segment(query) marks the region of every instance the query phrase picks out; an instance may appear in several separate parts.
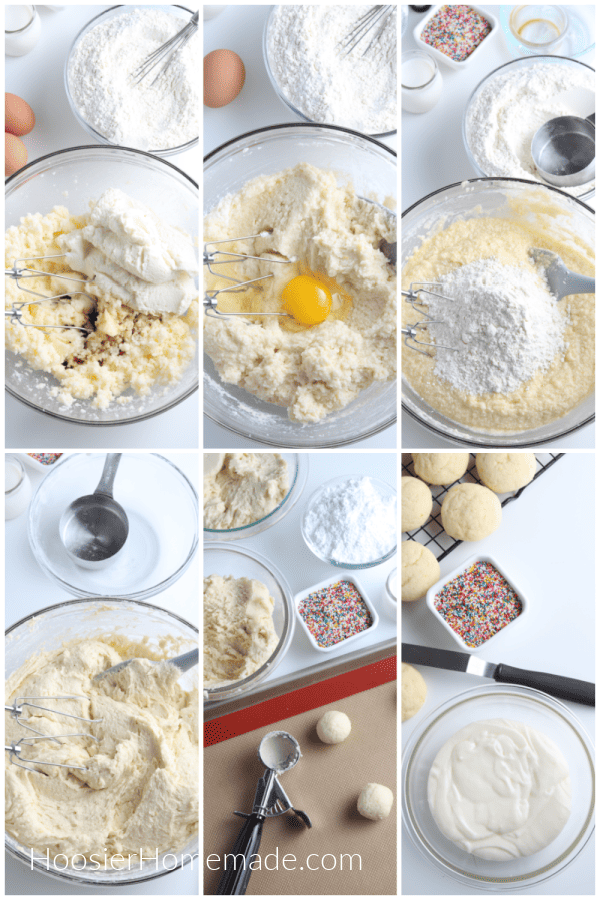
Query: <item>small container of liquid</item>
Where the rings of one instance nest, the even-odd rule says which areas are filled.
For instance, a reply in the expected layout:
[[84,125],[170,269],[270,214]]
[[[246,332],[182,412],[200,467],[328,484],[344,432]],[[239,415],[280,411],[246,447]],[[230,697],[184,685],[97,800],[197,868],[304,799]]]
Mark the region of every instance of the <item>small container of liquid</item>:
[[436,105],[441,95],[443,84],[441,73],[434,59],[425,52],[418,50],[402,53],[401,90],[402,107],[405,111],[418,114],[428,112]]
[[569,29],[569,16],[567,10],[562,6],[539,5],[524,5],[514,7],[509,18],[509,27],[515,39],[535,54],[557,53]]
[[41,21],[35,6],[25,5],[7,5],[5,9],[5,52],[7,56],[18,57],[30,52],[38,42],[41,35]]
[[393,568],[388,575],[383,590],[383,596],[388,612],[395,616],[397,615],[397,568]]
[[14,519],[23,513],[28,507],[32,493],[30,479],[20,460],[10,455],[5,457],[5,520]]

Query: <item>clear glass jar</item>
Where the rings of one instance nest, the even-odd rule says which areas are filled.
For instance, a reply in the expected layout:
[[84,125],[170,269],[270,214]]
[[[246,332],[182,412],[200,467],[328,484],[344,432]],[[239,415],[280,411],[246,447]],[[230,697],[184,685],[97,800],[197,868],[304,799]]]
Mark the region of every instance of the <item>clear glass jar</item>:
[[25,5],[10,5],[5,8],[5,51],[7,56],[18,57],[30,52],[38,42],[41,35],[41,21],[35,6]]
[[32,494],[30,479],[21,462],[17,457],[8,454],[5,458],[5,520],[15,519],[26,510],[29,504]]
[[414,113],[425,113],[432,109],[437,103],[441,95],[443,83],[441,74],[433,57],[421,50],[413,50],[402,54],[401,92],[402,108],[406,111]]

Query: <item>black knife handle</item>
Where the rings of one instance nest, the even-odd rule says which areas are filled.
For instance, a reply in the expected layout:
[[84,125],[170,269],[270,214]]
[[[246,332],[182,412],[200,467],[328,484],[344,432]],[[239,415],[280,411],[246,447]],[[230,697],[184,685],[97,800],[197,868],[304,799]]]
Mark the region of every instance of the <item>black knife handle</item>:
[[[216,895],[244,895],[252,872],[249,864],[252,856],[258,853],[261,841],[264,817],[253,812],[246,816],[246,820],[237,838],[233,848],[229,856],[234,864],[224,869],[216,891]],[[240,866],[240,855],[243,859]]]
[[521,685],[542,691],[560,699],[581,703],[590,706],[595,706],[595,684],[572,678],[545,673],[526,670],[498,663],[494,676],[494,680],[504,683]]

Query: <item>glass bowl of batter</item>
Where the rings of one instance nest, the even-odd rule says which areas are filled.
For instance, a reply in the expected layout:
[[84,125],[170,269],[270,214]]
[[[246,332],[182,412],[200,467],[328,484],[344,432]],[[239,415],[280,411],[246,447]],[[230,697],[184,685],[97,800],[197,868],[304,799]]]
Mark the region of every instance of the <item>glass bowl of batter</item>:
[[[89,211],[89,204],[110,188],[120,188],[128,195],[145,204],[168,223],[185,230],[196,243],[198,231],[198,191],[195,182],[169,162],[141,151],[99,145],[58,151],[30,163],[6,180],[5,226],[17,226],[23,216],[39,213],[46,216],[55,207],[66,207],[71,215],[80,216]],[[76,399],[68,405],[60,396],[61,382],[42,367],[35,368],[21,355],[9,350],[5,352],[5,380],[8,393],[32,409],[66,422],[97,426],[124,424],[142,421],[169,410],[193,394],[198,386],[197,303],[194,299],[185,320],[189,327],[190,339],[195,346],[184,369],[182,356],[181,376],[176,380],[153,383],[148,393],[142,395],[129,387],[103,409],[95,405],[96,397]],[[138,376],[143,380],[142,363],[137,366]],[[165,359],[165,375],[169,373],[170,361]],[[43,271],[43,261],[33,266]],[[177,353],[173,344],[170,352]]]
[[[524,687],[494,684],[468,690],[442,704],[412,734],[403,754],[402,767],[402,814],[404,826],[414,847],[431,864],[445,875],[476,891],[507,892],[529,888],[547,881],[561,871],[576,858],[593,834],[594,824],[595,787],[594,748],[592,741],[574,714],[559,701],[541,692]],[[486,719],[507,719],[528,725],[544,734],[557,745],[569,767],[572,790],[571,814],[557,837],[543,849],[529,856],[503,861],[490,861],[470,854],[444,836],[434,821],[427,798],[427,787],[430,769],[439,750],[459,730],[469,724]]]
[[233,546],[227,543],[212,543],[205,546],[203,556],[204,576],[217,575],[224,577],[245,578],[256,580],[265,585],[274,602],[273,617],[274,628],[279,638],[278,644],[269,659],[252,674],[244,679],[204,689],[205,703],[225,702],[239,696],[251,694],[267,677],[271,675],[287,653],[293,637],[295,621],[295,609],[290,588],[284,576],[272,561],[253,550],[239,545]]
[[[384,219],[395,233],[396,156],[393,151],[373,139],[341,128],[294,123],[261,129],[238,137],[209,154],[204,165],[204,219],[228,195],[241,191],[247,183],[260,176],[271,176],[298,165],[307,164],[326,172],[333,172],[339,185],[351,179],[356,196],[381,203]],[[372,380],[366,373],[365,388],[346,405],[315,421],[291,421],[285,407],[259,398],[234,380],[227,382],[221,378],[211,357],[205,352],[204,373],[204,412],[211,420],[246,439],[268,445],[296,449],[344,446],[366,438],[391,426],[396,420],[396,380]],[[261,379],[261,384],[269,386],[273,378],[285,376],[285,365],[274,365],[270,378]],[[395,333],[381,339],[382,348],[387,342],[390,361],[395,355]]]
[[[143,656],[155,660],[173,657],[198,646],[198,629],[175,613],[150,604],[107,597],[97,597],[89,600],[70,600],[41,610],[12,625],[6,632],[5,665],[7,679],[26,664],[33,664],[35,656],[43,652],[56,652],[66,642],[111,639],[123,659]],[[78,853],[76,828],[72,841],[65,839],[65,849],[73,843],[73,848],[67,855],[67,864],[59,856],[57,866],[52,862],[53,851],[50,855],[50,865],[46,867],[44,847],[33,855],[45,858],[33,861],[33,871],[76,885],[107,885],[122,886],[146,881],[170,873],[175,857],[178,866],[189,864],[199,851],[198,834],[187,840],[185,847],[173,847],[173,855],[159,852],[158,862],[145,861],[140,868],[132,858],[131,865],[124,868],[97,868],[88,860],[84,864]],[[18,841],[7,828],[5,836],[6,849],[10,855],[31,868],[30,849]],[[198,666],[179,676],[178,683],[185,691],[198,690]],[[86,809],[82,804],[82,821],[79,827],[92,839],[95,816],[89,804]],[[49,742],[38,742],[36,754],[28,753],[30,758],[50,759]],[[107,784],[104,790],[89,791],[83,803],[90,804],[90,796],[116,791],[115,784]],[[97,854],[99,861],[103,862],[105,844],[101,844]],[[46,776],[26,773],[29,779],[40,778],[46,780]],[[127,754],[128,748],[124,742],[121,749]],[[106,855],[110,858],[114,850],[108,849]],[[13,765],[7,754],[6,765]],[[166,795],[163,803],[170,803]],[[88,842],[84,850],[91,850]]]
[[281,455],[287,464],[288,480],[289,487],[283,500],[270,512],[259,519],[246,525],[224,529],[219,529],[204,527],[204,541],[231,541],[253,536],[270,528],[281,520],[293,509],[303,492],[308,475],[308,454],[282,453]]
[[[594,212],[583,202],[556,189],[522,180],[486,178],[450,185],[425,197],[403,213],[402,246],[403,290],[413,282],[434,280],[467,262],[494,259],[505,265],[529,265],[529,249],[536,246],[556,252],[571,270],[587,275],[594,275]],[[528,447],[542,445],[581,429],[594,420],[594,344],[595,324],[593,295],[580,295],[559,301],[569,318],[564,332],[569,354],[557,355],[545,372],[539,372],[509,393],[469,394],[436,375],[435,359],[402,345],[402,410],[435,435],[456,444],[490,447]],[[404,325],[425,319],[402,300],[402,320]],[[421,339],[428,341],[426,330],[421,332]]]

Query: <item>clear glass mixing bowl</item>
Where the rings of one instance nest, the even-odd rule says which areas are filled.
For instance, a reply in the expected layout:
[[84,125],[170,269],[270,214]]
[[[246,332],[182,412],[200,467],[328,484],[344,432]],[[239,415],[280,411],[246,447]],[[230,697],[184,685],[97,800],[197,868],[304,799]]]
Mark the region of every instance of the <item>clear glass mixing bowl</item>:
[[[143,637],[149,637],[149,649],[155,651],[157,658],[164,658],[164,652],[159,647],[159,641],[169,635],[181,642],[180,654],[198,646],[198,629],[174,613],[151,604],[115,598],[96,597],[84,600],[72,600],[40,610],[12,625],[6,630],[5,651],[5,677],[9,676],[27,661],[44,650],[49,651],[59,648],[66,640],[83,639],[109,633],[124,635],[137,642]],[[112,885],[120,887],[145,881],[168,874],[173,866],[173,854],[164,854],[155,862],[144,862],[141,868],[114,870],[95,869],[89,865],[82,869],[60,868],[51,863],[48,868],[39,861],[33,861],[33,871],[76,885],[101,886]],[[9,854],[31,868],[30,849],[22,845],[6,831],[5,846]],[[175,855],[178,867],[189,864],[199,853],[198,836]],[[187,691],[198,686],[198,668],[194,667],[180,677],[180,683]]]
[[[557,210],[547,218],[547,228],[577,234],[587,248],[594,248],[595,218],[593,210],[581,201],[555,188],[523,180],[486,178],[471,180],[447,186],[424,197],[402,214],[402,259],[404,263],[420,245],[427,234],[438,224],[446,228],[455,221],[492,216],[511,219],[516,215],[509,203],[515,200],[517,206],[522,205],[524,197],[535,198],[535,202],[543,207],[551,201]],[[595,396],[591,395],[560,419],[526,431],[515,433],[487,433],[456,422],[430,406],[402,377],[402,407],[404,412],[437,436],[449,439],[453,442],[484,447],[528,447],[544,445],[579,430],[594,420]],[[532,201],[531,213],[532,219],[539,213]],[[402,344],[402,353],[417,352],[407,348]]]
[[[167,161],[141,151],[98,145],[72,148],[55,152],[32,162],[6,180],[5,211],[5,227],[17,225],[23,216],[33,213],[49,213],[54,206],[66,206],[72,214],[81,215],[89,211],[89,201],[97,199],[104,190],[117,187],[150,207],[166,221],[187,231],[197,243],[198,233],[198,186],[190,177]],[[105,411],[93,408],[89,401],[77,400],[69,408],[50,392],[58,383],[52,375],[32,369],[19,355],[5,351],[6,390],[14,397],[33,409],[64,421],[99,426],[125,424],[144,420],[170,409],[194,393],[198,387],[198,356],[191,362],[178,384],[156,386],[143,398],[130,389],[120,396],[130,399],[128,403],[113,402]]]
[[[205,216],[224,196],[241,189],[251,178],[276,173],[302,162],[338,172],[341,178],[351,176],[357,195],[393,206],[397,193],[396,153],[372,138],[333,126],[294,123],[261,129],[238,137],[216,149],[204,159],[204,212]],[[344,446],[378,433],[396,422],[396,381],[375,384],[365,390],[350,405],[319,422],[303,424],[290,421],[286,410],[258,399],[241,388],[222,382],[211,359],[204,354],[204,412],[214,422],[245,438],[269,445],[296,449]]]

